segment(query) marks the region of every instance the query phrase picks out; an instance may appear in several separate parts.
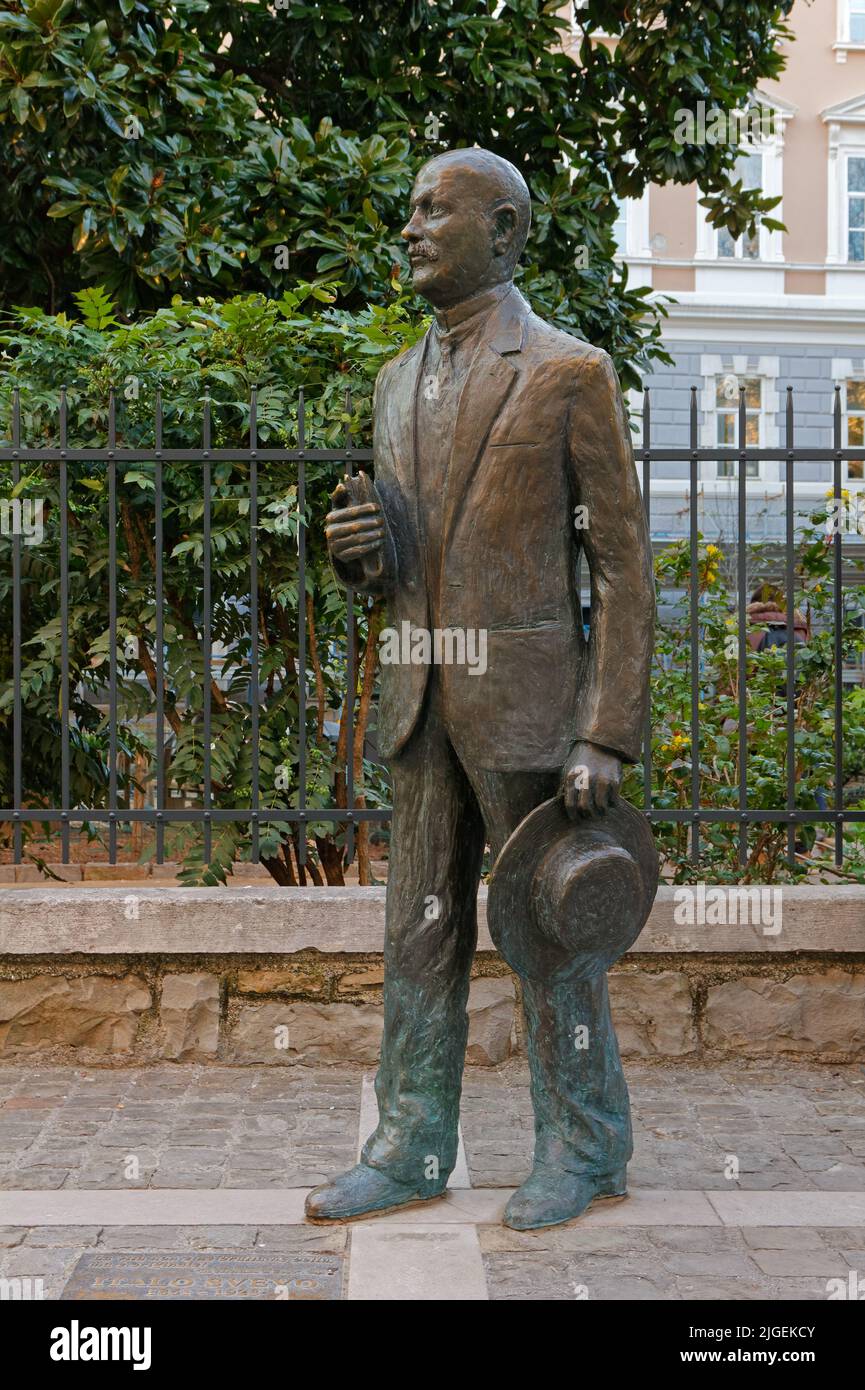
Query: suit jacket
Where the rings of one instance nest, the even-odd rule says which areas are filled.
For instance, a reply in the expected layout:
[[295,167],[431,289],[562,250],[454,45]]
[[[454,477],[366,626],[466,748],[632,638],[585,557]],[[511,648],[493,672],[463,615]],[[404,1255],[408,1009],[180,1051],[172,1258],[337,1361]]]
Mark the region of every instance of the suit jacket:
[[[433,613],[441,628],[486,630],[487,670],[473,674],[469,665],[441,665],[444,718],[452,743],[478,766],[501,771],[559,769],[578,739],[603,746],[630,762],[640,757],[654,625],[654,591],[650,544],[619,383],[609,355],[539,320],[515,288],[489,314],[460,398],[442,505],[440,584],[438,596],[428,594],[417,486],[415,416],[425,339],[392,360],[378,374],[374,397],[374,483],[388,525],[382,572],[374,582],[365,580],[359,563],[334,564],[340,581],[387,597],[389,625],[429,629]],[[398,755],[417,722],[430,672],[429,665],[382,665],[378,738],[383,757]],[[583,634],[579,581],[580,553],[587,557],[591,581],[591,631],[587,642]]]

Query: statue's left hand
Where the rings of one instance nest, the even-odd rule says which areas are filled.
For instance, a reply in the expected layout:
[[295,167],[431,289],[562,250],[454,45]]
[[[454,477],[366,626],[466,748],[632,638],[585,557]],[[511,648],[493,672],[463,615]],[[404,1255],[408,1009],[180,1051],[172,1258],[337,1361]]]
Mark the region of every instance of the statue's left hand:
[[614,754],[592,743],[578,742],[573,748],[563,770],[562,789],[566,811],[571,818],[601,816],[615,801],[621,784],[622,772],[621,760]]

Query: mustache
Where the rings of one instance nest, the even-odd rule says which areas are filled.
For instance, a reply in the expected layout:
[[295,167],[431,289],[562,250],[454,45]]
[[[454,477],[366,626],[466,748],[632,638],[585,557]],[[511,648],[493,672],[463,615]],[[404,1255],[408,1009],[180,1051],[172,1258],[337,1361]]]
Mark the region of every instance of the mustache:
[[439,258],[438,248],[431,241],[421,240],[411,247],[409,251],[409,255],[410,259],[420,258],[431,261],[437,261]]

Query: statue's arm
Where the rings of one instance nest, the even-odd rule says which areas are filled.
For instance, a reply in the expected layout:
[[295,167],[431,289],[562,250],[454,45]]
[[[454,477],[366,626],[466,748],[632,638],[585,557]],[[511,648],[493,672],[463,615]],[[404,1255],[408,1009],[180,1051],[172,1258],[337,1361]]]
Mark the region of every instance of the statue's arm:
[[578,739],[615,755],[624,762],[638,761],[641,752],[654,632],[655,606],[651,548],[623,398],[615,369],[607,353],[597,353],[578,366],[569,422],[569,454],[575,501],[587,510],[578,517],[584,525],[573,533],[585,550],[591,581],[590,637],[585,657],[578,712]]

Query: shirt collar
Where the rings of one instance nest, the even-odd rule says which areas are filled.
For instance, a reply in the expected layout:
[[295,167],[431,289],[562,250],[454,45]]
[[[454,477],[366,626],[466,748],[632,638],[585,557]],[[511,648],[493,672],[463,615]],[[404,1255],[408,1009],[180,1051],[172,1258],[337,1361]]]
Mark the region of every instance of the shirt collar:
[[493,308],[509,293],[513,286],[510,281],[470,297],[447,309],[435,311],[435,328],[439,338],[459,330],[458,336],[462,337],[483,322]]

